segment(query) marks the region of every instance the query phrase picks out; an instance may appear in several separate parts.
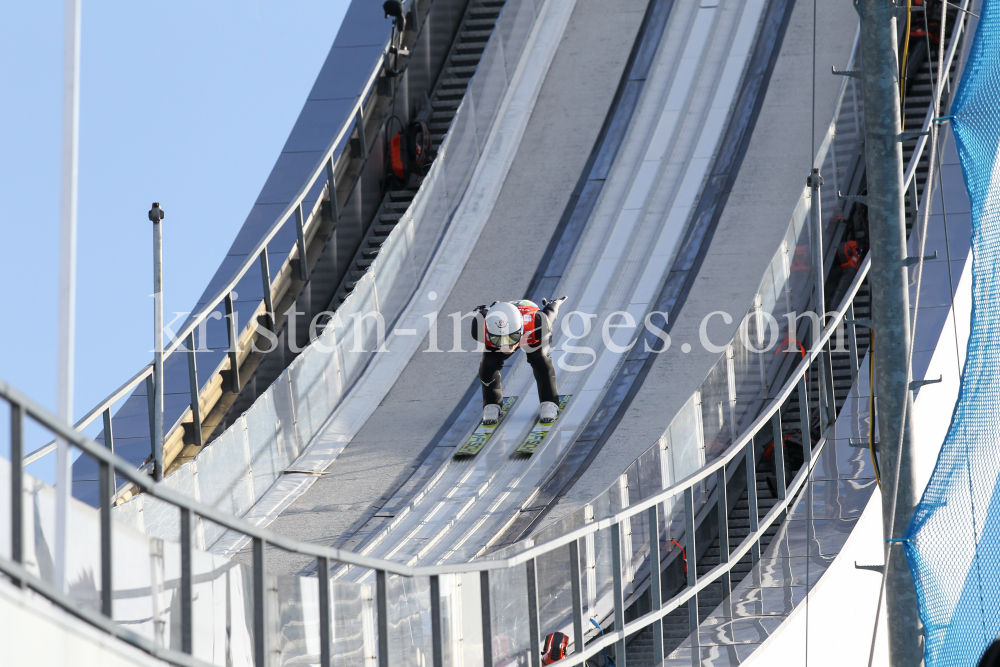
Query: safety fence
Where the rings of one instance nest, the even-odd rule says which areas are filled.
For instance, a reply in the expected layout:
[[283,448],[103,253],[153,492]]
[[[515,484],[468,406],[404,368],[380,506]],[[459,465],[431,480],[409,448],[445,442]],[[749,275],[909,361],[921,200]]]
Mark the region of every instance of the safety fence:
[[973,238],[971,328],[958,400],[935,468],[902,541],[916,585],[925,639],[924,660],[927,667],[974,666],[1000,632],[1000,469],[997,446],[1000,417],[1000,381],[996,335],[997,305],[1000,301],[1000,204],[1000,179],[997,175],[1000,123],[1000,5],[994,0],[984,1],[969,58],[952,105],[950,118],[971,203]]
[[[538,15],[533,0],[507,0],[452,124],[427,175],[408,209],[383,242],[379,254],[321,332],[247,411],[196,457],[165,478],[162,484],[235,516],[243,516],[289,468],[305,472],[321,473],[337,452],[326,452],[321,461],[302,461],[303,453],[358,377],[384,338],[385,332],[409,301],[434,248],[435,241],[461,201]],[[138,495],[115,508],[115,517],[152,536],[176,541],[178,517],[154,498]],[[209,550],[226,531],[210,528],[197,531],[197,545]]]

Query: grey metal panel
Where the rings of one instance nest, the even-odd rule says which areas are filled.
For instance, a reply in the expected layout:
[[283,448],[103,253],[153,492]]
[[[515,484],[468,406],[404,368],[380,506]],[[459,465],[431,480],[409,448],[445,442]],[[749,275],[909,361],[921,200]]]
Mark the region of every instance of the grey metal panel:
[[[258,240],[262,237],[273,222],[282,212],[287,204],[276,203],[274,204],[258,204],[254,205],[227,253],[227,257],[242,256],[252,251]],[[222,274],[222,266],[212,281],[220,285],[229,277],[238,265],[238,263],[233,265],[228,274]],[[210,293],[212,283],[206,293]]]
[[[317,149],[312,151],[298,152],[284,152],[280,155],[257,200],[257,204],[274,203],[288,203],[293,199],[304,183],[322,155],[324,149]],[[224,278],[230,277],[232,272],[225,274]]]
[[290,152],[325,150],[329,144],[331,139],[352,113],[357,98],[356,94],[346,98],[323,100],[307,100],[283,148],[283,153]]
[[[334,42],[334,47],[344,47],[376,45],[381,46],[385,43],[389,28],[389,21],[385,19],[381,4],[370,0],[354,0],[349,7],[343,20],[341,28]],[[412,3],[403,3],[408,6]]]

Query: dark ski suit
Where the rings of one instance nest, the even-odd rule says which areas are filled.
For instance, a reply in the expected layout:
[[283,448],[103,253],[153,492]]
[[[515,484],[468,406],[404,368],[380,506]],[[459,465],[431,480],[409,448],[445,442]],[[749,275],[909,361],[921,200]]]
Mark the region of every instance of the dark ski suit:
[[[554,366],[549,354],[553,326],[562,300],[549,301],[545,306],[534,313],[534,326],[530,336],[524,336],[517,346],[524,348],[535,378],[540,402],[559,403]],[[472,320],[472,336],[478,342],[484,342],[484,349],[479,371],[484,405],[494,404],[501,405],[503,401],[501,382],[501,371],[506,360],[517,351],[506,353],[495,347],[487,341],[480,340],[484,337],[484,320],[488,307],[484,305],[476,309],[480,315]]]

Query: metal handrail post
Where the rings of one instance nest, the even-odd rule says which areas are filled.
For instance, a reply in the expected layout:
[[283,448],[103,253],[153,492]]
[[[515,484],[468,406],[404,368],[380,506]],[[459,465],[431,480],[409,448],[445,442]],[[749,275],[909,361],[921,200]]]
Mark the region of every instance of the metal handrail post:
[[193,554],[192,533],[192,514],[189,508],[180,508],[180,544],[181,558],[180,609],[181,651],[187,654],[193,654],[193,583],[192,558]]
[[[748,515],[751,533],[756,535],[759,529],[759,509],[756,482],[755,443],[752,437],[745,447],[745,461],[748,496]],[[760,560],[760,548],[759,539],[755,539],[751,551],[751,560],[754,565]]]
[[430,575],[430,593],[432,648],[432,663],[433,667],[443,667],[444,663],[442,633],[442,620],[440,586],[439,575]]
[[195,340],[193,331],[188,337],[187,345],[189,350],[188,355],[189,386],[190,388],[190,405],[192,413],[192,430],[195,445],[199,447],[203,447],[203,437],[200,404],[200,387],[198,377]]
[[[572,614],[573,620],[573,638],[574,654],[579,654],[583,651],[584,643],[581,576],[579,552],[579,540],[573,540],[569,545]],[[583,667],[583,663],[578,664]]]
[[267,667],[268,647],[266,632],[266,578],[265,555],[266,541],[256,536],[252,543],[252,556],[253,600],[254,604],[253,619],[254,667]]
[[[24,537],[23,518],[23,424],[24,408],[16,403],[10,403],[11,435],[11,471],[10,475],[11,509],[11,560],[18,565],[23,565],[23,541]],[[18,579],[14,582],[24,588],[25,581]]]
[[[109,452],[114,453],[114,444],[113,423],[110,406],[103,411],[104,443],[106,448]],[[108,486],[111,498],[113,498],[117,489],[117,482],[116,475],[112,467],[109,475]]]
[[772,448],[776,479],[776,487],[778,494],[778,500],[784,500],[786,496],[787,486],[784,453],[784,438],[781,419],[781,411],[777,409],[771,419],[773,444]]
[[[654,505],[647,510],[647,516],[649,527],[650,591],[651,610],[658,611],[662,608],[661,562],[659,520],[659,505]],[[658,618],[652,623],[653,643],[653,667],[661,666],[664,656],[662,620]]]
[[268,254],[266,246],[260,253],[260,263],[262,282],[263,299],[265,310],[265,316],[267,320],[269,330],[274,331],[276,325],[275,316],[273,305]]
[[320,647],[320,667],[332,667],[332,650],[330,594],[330,570],[328,557],[318,556],[317,561],[319,613]]
[[540,641],[540,626],[538,608],[538,603],[535,559],[530,559],[525,563],[526,575],[526,585],[528,612],[528,625],[530,653],[529,658],[529,666],[534,667],[540,667],[540,656],[541,652]]
[[803,453],[804,462],[808,464],[811,460],[812,456],[811,435],[811,421],[807,380],[804,374],[798,383],[800,424]]
[[295,208],[295,219],[297,239],[298,256],[299,279],[306,282],[309,278],[308,260],[304,226],[304,218],[301,203]]
[[852,384],[857,381],[859,369],[859,355],[856,331],[854,320],[854,307],[852,299],[848,307],[845,318],[848,336],[848,347],[851,373],[852,375]]
[[326,171],[328,183],[328,193],[330,204],[332,222],[336,223],[339,219],[339,204],[336,190],[335,167],[332,156],[326,163]]
[[[697,554],[694,513],[693,487],[689,486],[684,491],[685,535],[685,567],[688,587],[694,587],[697,583]],[[692,635],[692,652],[698,647],[697,635],[699,620],[698,599],[697,594],[688,599],[689,629]]]
[[[726,471],[726,466],[722,466],[717,472],[716,490],[717,504],[717,514],[720,556],[720,564],[728,563],[730,549],[728,520],[729,516]],[[723,588],[722,595],[723,600],[728,599],[731,592],[731,577],[728,571],[722,576],[721,583]]]
[[113,471],[109,463],[105,461],[98,461],[98,484],[100,539],[101,583],[101,613],[110,618],[112,617],[112,594],[113,590],[112,577],[112,522],[111,511],[114,494],[114,490],[112,486]]
[[376,571],[376,601],[377,623],[378,636],[377,640],[378,650],[378,663],[379,667],[389,667],[388,619],[387,588],[387,574],[385,570],[380,569]]
[[234,306],[233,292],[230,292],[225,298],[225,304],[228,340],[229,345],[228,354],[230,362],[230,378],[231,382],[230,391],[238,394],[240,391],[240,382],[237,347],[238,349],[238,340],[236,324],[236,314]]
[[362,159],[368,159],[368,150],[365,129],[363,111],[363,106],[359,106],[356,112],[355,121],[358,133],[358,138]]
[[[622,631],[625,625],[624,614],[623,583],[622,571],[623,557],[621,543],[621,524],[616,520],[610,527],[611,542],[613,593],[614,619],[614,627],[616,631]],[[615,643],[615,661],[616,667],[627,667],[627,661],[625,649],[625,638],[623,632],[622,637]]]
[[490,570],[481,570],[480,573],[480,610],[482,633],[482,655],[484,667],[493,667],[492,628],[490,578]]

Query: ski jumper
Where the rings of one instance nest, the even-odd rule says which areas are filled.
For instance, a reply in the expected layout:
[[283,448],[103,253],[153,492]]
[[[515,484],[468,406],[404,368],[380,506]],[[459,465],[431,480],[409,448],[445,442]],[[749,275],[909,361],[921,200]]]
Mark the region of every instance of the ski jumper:
[[501,381],[501,371],[505,362],[519,348],[524,348],[535,379],[540,403],[548,402],[559,403],[553,360],[549,355],[549,346],[552,334],[552,328],[560,303],[556,301],[550,302],[542,309],[528,299],[511,302],[522,313],[524,332],[516,346],[509,352],[505,352],[490,342],[482,318],[473,318],[472,323],[472,336],[478,342],[485,343],[479,372],[484,406],[491,404],[501,405],[503,400]]

